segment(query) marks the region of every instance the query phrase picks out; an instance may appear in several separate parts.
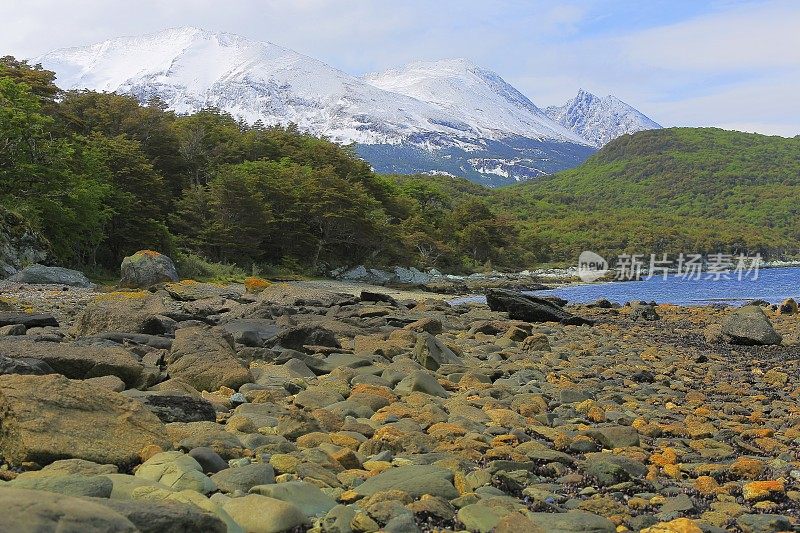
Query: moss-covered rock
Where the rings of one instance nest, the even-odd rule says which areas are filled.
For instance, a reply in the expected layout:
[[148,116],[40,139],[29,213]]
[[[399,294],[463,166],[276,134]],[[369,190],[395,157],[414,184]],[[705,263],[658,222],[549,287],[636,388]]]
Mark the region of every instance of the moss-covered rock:
[[170,258],[158,252],[150,250],[143,250],[124,258],[121,267],[121,275],[120,286],[130,288],[147,288],[160,283],[169,282],[177,282],[179,278],[175,265]]

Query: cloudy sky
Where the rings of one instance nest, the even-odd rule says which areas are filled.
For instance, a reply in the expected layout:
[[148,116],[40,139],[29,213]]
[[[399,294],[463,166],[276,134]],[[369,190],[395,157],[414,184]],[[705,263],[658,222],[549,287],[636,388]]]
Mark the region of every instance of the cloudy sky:
[[576,0],[568,1],[528,0],[273,0],[124,0],[0,0],[0,53],[30,58],[55,48],[84,45],[120,35],[133,35],[175,26],[192,25],[211,30],[227,31],[275,43],[314,57],[354,75],[399,66],[413,60],[465,57],[498,73],[541,106],[563,103],[582,87],[597,94],[615,94],[664,125],[703,125],[789,136],[800,135],[800,0]]

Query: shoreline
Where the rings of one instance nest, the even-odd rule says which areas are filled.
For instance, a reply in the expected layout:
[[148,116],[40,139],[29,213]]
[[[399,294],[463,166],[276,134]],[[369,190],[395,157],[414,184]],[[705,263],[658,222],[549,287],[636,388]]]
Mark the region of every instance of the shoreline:
[[[19,430],[0,441],[0,494],[47,501],[88,482],[107,487],[91,504],[120,510],[110,491],[140,514],[154,504],[124,489],[158,482],[158,498],[180,501],[162,511],[178,524],[205,509],[207,520],[247,524],[252,513],[291,509],[291,527],[315,528],[346,513],[377,530],[400,518],[422,530],[483,531],[591,530],[600,533],[634,530],[680,518],[705,527],[730,528],[764,519],[795,529],[800,518],[800,458],[797,454],[800,377],[798,317],[767,309],[745,310],[737,320],[767,322],[780,343],[763,347],[728,343],[721,328],[737,310],[664,305],[603,308],[568,304],[560,312],[585,322],[526,322],[483,304],[450,307],[441,295],[361,284],[311,280],[270,284],[256,295],[242,292],[243,287],[198,283],[134,292],[106,292],[17,285],[14,294],[63,311],[55,325],[18,324],[16,334],[0,338],[5,367],[0,383],[5,418]],[[400,302],[355,298],[363,289],[389,295]],[[30,370],[49,365],[41,374],[22,375],[7,359]],[[35,422],[43,419],[61,422],[57,434]],[[72,507],[88,505],[81,494],[72,493]]]

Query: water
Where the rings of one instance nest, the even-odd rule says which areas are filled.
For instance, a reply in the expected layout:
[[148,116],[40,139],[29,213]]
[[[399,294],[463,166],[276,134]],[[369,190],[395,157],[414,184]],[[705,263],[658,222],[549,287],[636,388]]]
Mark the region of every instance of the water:
[[706,305],[714,303],[739,304],[758,299],[779,303],[789,297],[800,298],[800,267],[783,268],[761,269],[758,273],[758,279],[745,278],[741,280],[736,278],[715,280],[708,279],[690,280],[675,276],[661,277],[640,281],[583,284],[545,291],[537,291],[530,293],[538,296],[551,295],[560,297],[574,303],[589,303],[604,298],[616,303],[639,300],[682,305]]
[[[557,296],[574,303],[590,303],[602,299],[621,304],[626,302],[639,300],[680,305],[739,304],[758,299],[779,303],[790,297],[800,300],[800,267],[761,269],[756,280],[749,278],[742,279],[714,280],[707,279],[691,280],[670,275],[666,280],[662,277],[639,281],[581,284],[551,290],[535,291],[528,293],[538,296]],[[485,297],[469,297],[452,302],[457,303],[469,301],[485,301]]]

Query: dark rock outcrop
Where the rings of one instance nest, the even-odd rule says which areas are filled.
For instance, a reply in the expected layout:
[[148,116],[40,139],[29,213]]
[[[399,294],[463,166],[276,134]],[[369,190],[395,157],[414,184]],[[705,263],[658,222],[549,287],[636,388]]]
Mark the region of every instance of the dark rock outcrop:
[[566,311],[561,307],[545,299],[518,292],[501,289],[491,289],[486,292],[487,303],[492,311],[498,311],[507,312],[511,319],[529,322],[557,322],[574,325],[593,324],[593,321],[578,317]]

